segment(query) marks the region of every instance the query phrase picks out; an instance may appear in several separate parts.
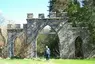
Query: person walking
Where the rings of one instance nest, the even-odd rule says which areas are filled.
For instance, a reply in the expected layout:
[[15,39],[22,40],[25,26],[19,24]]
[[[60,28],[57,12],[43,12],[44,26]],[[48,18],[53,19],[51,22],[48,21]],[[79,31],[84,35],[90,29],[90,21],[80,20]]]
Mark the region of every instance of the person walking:
[[48,46],[46,46],[45,52],[45,56],[46,60],[49,60],[50,58],[50,50]]

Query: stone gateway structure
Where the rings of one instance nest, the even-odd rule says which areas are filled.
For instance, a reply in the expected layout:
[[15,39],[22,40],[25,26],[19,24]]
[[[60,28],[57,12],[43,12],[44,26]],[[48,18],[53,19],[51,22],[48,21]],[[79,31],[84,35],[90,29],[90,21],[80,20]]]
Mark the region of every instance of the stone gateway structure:
[[[72,27],[71,23],[68,22],[68,17],[67,17],[65,12],[62,17],[55,17],[53,13],[50,17],[51,18],[44,18],[44,14],[40,14],[39,17],[40,18],[33,18],[33,14],[32,13],[28,13],[30,14],[27,14],[27,24],[24,24],[22,29],[21,27],[20,29],[20,24],[15,24],[15,29],[14,27],[13,29],[11,24],[8,24],[7,32],[8,32],[7,44],[8,50],[8,57],[10,57],[14,56],[14,42],[17,37],[21,37],[24,41],[22,42],[27,44],[26,45],[28,44],[27,51],[25,53],[26,56],[24,57],[29,58],[37,57],[37,41],[36,43],[37,37],[39,33],[44,27],[48,25],[57,32],[55,33],[58,34],[59,40],[59,44],[60,58],[74,58],[81,57],[86,58],[90,55],[89,51],[91,50],[89,49],[88,48],[88,42],[89,38],[87,29],[86,28],[78,27]],[[24,36],[21,35],[23,34]]]

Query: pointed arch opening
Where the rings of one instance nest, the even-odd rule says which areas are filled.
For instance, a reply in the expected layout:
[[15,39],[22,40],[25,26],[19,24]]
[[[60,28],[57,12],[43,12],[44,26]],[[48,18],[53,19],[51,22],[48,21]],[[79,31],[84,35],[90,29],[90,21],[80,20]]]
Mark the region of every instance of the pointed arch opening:
[[55,58],[59,58],[60,55],[59,50],[59,38],[56,32],[53,28],[48,25],[44,27],[40,32],[37,37],[37,56],[39,57],[43,57],[44,56],[45,46],[48,46],[50,49],[51,53],[51,57]]
[[75,41],[75,58],[83,58],[83,53],[82,46],[83,42],[81,38],[81,37],[78,36]]
[[14,57],[21,57],[21,53],[22,49],[21,51],[22,45],[22,40],[18,37],[16,37],[14,43]]

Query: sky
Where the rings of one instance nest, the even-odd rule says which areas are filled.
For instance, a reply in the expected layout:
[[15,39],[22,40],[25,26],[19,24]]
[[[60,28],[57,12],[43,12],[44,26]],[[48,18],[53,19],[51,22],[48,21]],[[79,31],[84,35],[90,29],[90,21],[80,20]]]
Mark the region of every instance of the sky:
[[82,7],[82,3],[81,2],[84,0],[77,0],[80,2],[80,6]]
[[[48,4],[49,0],[0,0],[0,15],[4,15],[3,16],[6,20],[7,21],[9,22],[7,23],[13,23],[20,24],[18,23],[22,24],[27,23],[26,19],[27,17],[27,13],[33,13],[34,17],[37,18],[39,13],[44,13],[46,18],[48,14],[48,10],[47,12],[49,4],[49,2]],[[82,0],[78,0],[80,1]]]
[[6,19],[9,21],[9,20],[14,23],[15,23],[19,24],[17,23],[23,24],[21,23],[26,23],[27,13],[33,13],[34,17],[37,18],[39,13],[44,13],[46,17],[48,14],[48,7],[46,6],[49,6],[49,2],[48,4],[49,0],[0,0],[0,14],[2,14],[5,18]]

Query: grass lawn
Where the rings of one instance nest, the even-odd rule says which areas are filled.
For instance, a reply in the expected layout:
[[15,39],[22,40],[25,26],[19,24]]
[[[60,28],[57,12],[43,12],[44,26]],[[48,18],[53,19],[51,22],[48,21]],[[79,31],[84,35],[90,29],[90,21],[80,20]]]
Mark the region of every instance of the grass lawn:
[[51,59],[48,61],[47,61],[44,59],[12,59],[14,60],[8,59],[0,59],[0,64],[95,64],[95,59],[89,59],[79,60],[75,59],[77,60],[71,59]]

